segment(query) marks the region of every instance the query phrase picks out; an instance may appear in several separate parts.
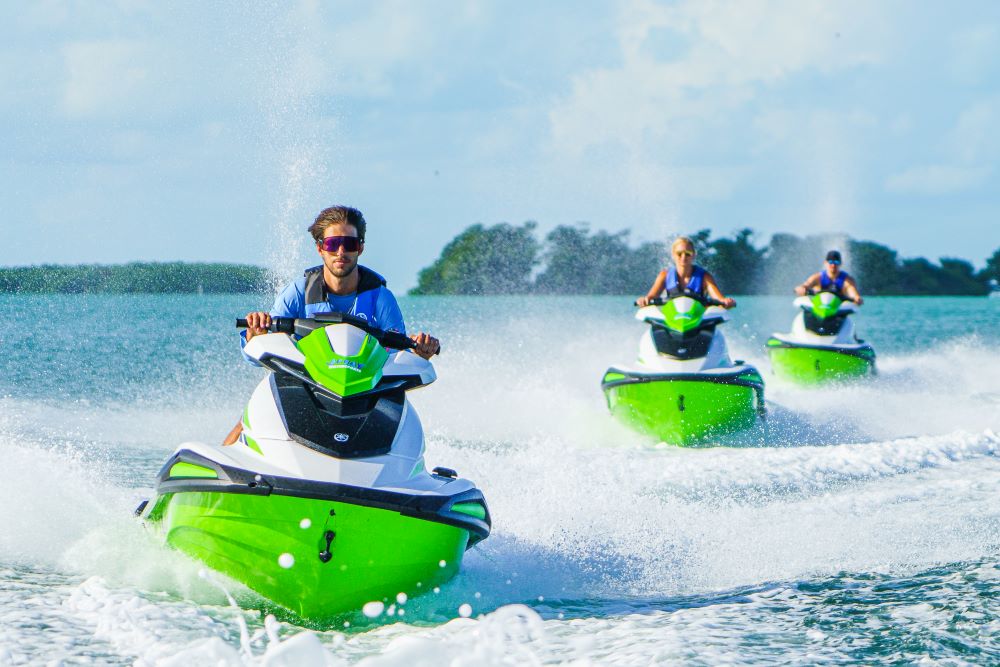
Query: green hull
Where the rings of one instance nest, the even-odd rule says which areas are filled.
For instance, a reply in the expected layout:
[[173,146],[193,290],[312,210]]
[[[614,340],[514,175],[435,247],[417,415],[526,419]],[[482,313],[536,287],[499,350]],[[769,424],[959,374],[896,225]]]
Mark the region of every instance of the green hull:
[[703,443],[708,439],[748,429],[754,426],[763,409],[762,386],[759,375],[752,373],[739,376],[749,383],[740,384],[701,380],[666,379],[641,382],[605,381],[604,388],[609,408],[613,416],[635,430],[657,438],[664,442],[682,446]]
[[[398,592],[414,596],[450,579],[458,571],[470,536],[467,530],[442,523],[404,516],[397,512],[339,502],[275,495],[265,496],[233,493],[192,491],[162,495],[150,516],[151,522],[158,522],[168,543],[303,618],[320,621],[358,610],[368,601],[394,601]],[[319,555],[326,550],[328,530],[334,532],[327,563]]]
[[772,337],[767,343],[772,369],[776,376],[803,384],[821,384],[827,382],[848,380],[866,377],[875,373],[875,353],[870,347],[864,348],[858,353],[846,353],[822,348],[791,346]]

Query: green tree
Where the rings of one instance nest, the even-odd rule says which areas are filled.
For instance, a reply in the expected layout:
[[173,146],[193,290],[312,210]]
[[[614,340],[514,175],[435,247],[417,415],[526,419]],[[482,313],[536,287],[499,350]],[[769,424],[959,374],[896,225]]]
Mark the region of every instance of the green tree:
[[628,244],[629,230],[611,233],[602,230],[590,235],[586,225],[559,226],[547,235],[545,241],[546,247],[543,257],[544,270],[537,277],[535,283],[536,292],[548,294],[630,294],[644,291],[654,278],[661,259],[657,255],[662,246],[655,244],[645,244],[635,251]]
[[722,238],[713,240],[708,243],[708,256],[702,263],[709,270],[724,293],[741,294],[756,294],[762,290],[761,278],[766,249],[759,249],[754,246],[752,240],[754,232],[748,228],[736,232],[733,238]]
[[538,261],[539,245],[533,234],[536,223],[529,221],[518,227],[503,222],[489,227],[479,224],[468,227],[446,246],[437,260],[418,274],[418,286],[410,294],[517,294],[529,292],[530,277]]
[[850,271],[855,277],[864,294],[877,295],[898,293],[900,288],[900,266],[896,251],[882,245],[869,241],[856,241],[852,240],[847,244],[852,265]]
[[994,286],[1000,284],[1000,248],[998,248],[991,257],[987,259],[985,268],[979,274],[980,279],[986,284],[990,284],[990,280]]
[[981,296],[989,293],[990,289],[987,281],[976,275],[973,265],[965,260],[953,258],[940,258],[942,294],[965,295]]

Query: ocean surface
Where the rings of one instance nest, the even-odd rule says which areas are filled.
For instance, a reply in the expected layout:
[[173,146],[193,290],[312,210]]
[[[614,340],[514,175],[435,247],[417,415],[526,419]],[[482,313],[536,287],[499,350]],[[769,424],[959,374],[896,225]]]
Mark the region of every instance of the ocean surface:
[[770,332],[788,330],[794,311],[789,297],[742,297],[725,329],[733,355],[759,365],[767,383],[769,424],[716,447],[685,449],[659,445],[617,425],[608,417],[598,382],[607,365],[632,361],[642,329],[626,297],[496,298],[402,298],[409,328],[431,331],[443,341],[436,384],[409,394],[427,429],[427,465],[453,467],[484,489],[494,520],[494,534],[467,554],[462,573],[446,586],[371,619],[360,613],[334,627],[308,628],[263,616],[234,585],[155,541],[131,515],[167,456],[183,440],[222,441],[262,372],[241,361],[233,319],[270,302],[265,296],[0,296],[0,470],[0,664],[275,665],[433,665],[1000,664],[1000,298],[871,298],[856,318],[858,333],[877,348],[880,376],[867,383],[805,391],[772,378],[763,346]]

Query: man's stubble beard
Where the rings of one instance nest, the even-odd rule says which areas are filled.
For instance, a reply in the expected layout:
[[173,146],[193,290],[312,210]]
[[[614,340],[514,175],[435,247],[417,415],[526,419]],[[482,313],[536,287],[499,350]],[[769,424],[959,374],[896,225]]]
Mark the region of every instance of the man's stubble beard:
[[326,266],[327,270],[334,276],[338,278],[344,278],[348,276],[357,269],[358,264],[356,259],[348,266],[341,269],[334,266],[331,266],[332,262]]

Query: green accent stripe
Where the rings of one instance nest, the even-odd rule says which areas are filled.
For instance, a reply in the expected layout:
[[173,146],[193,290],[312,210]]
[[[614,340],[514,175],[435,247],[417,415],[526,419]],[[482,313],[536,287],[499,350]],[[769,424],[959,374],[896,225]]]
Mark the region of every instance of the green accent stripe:
[[457,503],[451,506],[451,510],[457,512],[462,513],[485,521],[486,516],[486,511],[482,504],[477,502],[463,502],[461,503]]
[[171,468],[169,474],[169,478],[208,478],[217,479],[218,475],[215,471],[209,468],[194,464],[181,461],[174,464]]
[[248,435],[244,433],[244,438],[246,445],[254,451],[261,455],[263,455],[262,451],[255,439]]

